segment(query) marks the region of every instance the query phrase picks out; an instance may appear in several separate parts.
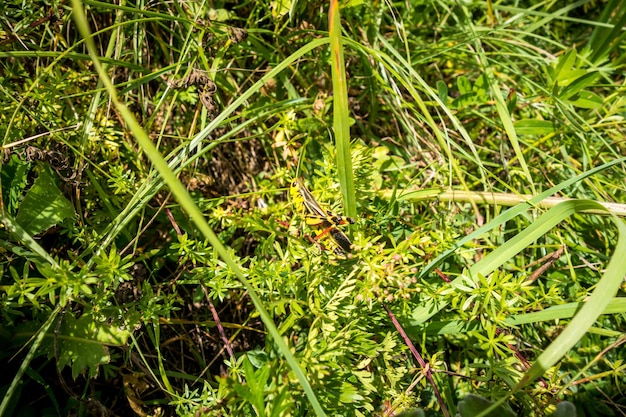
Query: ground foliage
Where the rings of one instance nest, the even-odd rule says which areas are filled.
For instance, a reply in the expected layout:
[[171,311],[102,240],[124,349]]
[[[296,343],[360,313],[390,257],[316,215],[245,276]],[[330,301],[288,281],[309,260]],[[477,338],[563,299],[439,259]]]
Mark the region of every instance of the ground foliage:
[[[544,211],[539,206],[474,239],[434,265],[430,262],[504,211],[507,203],[486,204],[436,196],[441,190],[486,191],[517,195],[538,193],[591,169],[624,155],[624,1],[534,4],[478,2],[348,2],[341,7],[352,139],[352,168],[359,214],[347,231],[354,245],[353,254],[337,255],[329,238],[310,240],[312,231],[287,195],[292,178],[302,177],[316,198],[335,214],[342,208],[332,131],[332,91],[329,45],[312,49],[267,82],[249,99],[211,130],[205,128],[263,76],[311,42],[329,36],[327,2],[169,2],[109,4],[85,0],[84,5],[98,52],[120,96],[169,162],[264,303],[328,415],[388,415],[418,408],[432,416],[448,411],[472,416],[489,401],[507,397],[529,366],[567,324],[572,315],[513,325],[506,319],[585,300],[603,274],[619,235],[608,217],[576,213],[486,276],[468,277],[468,268],[533,224]],[[307,398],[273,340],[268,336],[245,288],[175,201],[100,84],[67,2],[3,2],[0,61],[2,227],[0,235],[1,392],[8,393],[0,415],[311,415]],[[513,394],[498,414],[543,415],[574,405],[581,416],[624,415],[624,308],[616,303],[613,312],[602,316],[568,354],[539,379]],[[561,196],[626,203],[623,162],[566,188]],[[399,319],[433,374],[435,385],[430,384],[389,316]],[[444,306],[425,322],[419,320],[416,308],[428,302]],[[426,198],[405,197],[414,190],[432,191]],[[12,378],[26,365],[19,383]],[[28,351],[36,337],[39,348]]]

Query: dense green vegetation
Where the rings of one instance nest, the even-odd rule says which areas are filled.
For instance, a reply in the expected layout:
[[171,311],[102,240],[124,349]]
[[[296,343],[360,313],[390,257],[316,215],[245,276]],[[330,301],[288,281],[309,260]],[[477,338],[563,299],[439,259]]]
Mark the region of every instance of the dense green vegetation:
[[[279,1],[229,3],[56,1],[25,3],[9,0],[0,5],[0,131],[1,137],[0,320],[0,416],[302,416],[478,415],[493,404],[492,415],[625,416],[626,251],[626,97],[624,84],[626,4],[623,0],[534,3],[432,1],[319,3]],[[299,177],[329,216],[311,216],[291,182]],[[340,230],[353,242],[349,252],[336,243]]]

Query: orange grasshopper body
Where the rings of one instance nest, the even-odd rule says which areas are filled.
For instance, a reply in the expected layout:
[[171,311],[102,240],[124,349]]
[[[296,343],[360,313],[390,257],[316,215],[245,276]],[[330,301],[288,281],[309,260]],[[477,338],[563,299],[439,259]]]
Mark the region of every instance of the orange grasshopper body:
[[337,226],[348,224],[354,224],[353,218],[333,214],[332,212],[323,209],[306,187],[301,179],[297,179],[292,182],[291,191],[292,198],[294,202],[301,210],[306,212],[305,221],[309,226],[323,230],[315,237],[315,241],[328,234],[337,247],[335,251],[339,254],[346,252],[351,252],[351,241]]

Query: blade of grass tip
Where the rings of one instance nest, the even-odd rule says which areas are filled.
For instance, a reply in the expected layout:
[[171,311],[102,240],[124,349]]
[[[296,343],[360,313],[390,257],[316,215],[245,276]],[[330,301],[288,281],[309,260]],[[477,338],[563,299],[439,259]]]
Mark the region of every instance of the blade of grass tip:
[[357,217],[356,202],[352,169],[349,123],[350,119],[347,90],[340,17],[338,0],[331,0],[329,11],[329,30],[331,61],[331,68],[333,87],[333,123],[337,153],[337,166],[340,184],[342,189],[344,207],[344,211],[348,216]]
[[191,197],[185,188],[178,180],[146,133],[125,105],[119,101],[115,88],[101,64],[98,57],[96,48],[90,33],[89,27],[80,0],[72,0],[73,16],[76,24],[85,41],[94,65],[110,96],[112,101],[134,136],[166,183],[177,200],[206,238],[216,250],[223,260],[245,287],[269,333],[299,381],[316,414],[320,416],[326,415],[317,399],[307,378],[278,331],[270,316],[265,309],[258,295],[228,251],[208,225],[202,213],[194,203]]
[[[530,208],[547,197],[565,189],[597,173],[608,169],[616,165],[626,163],[626,156],[609,162],[589,170],[565,181],[541,193],[524,203],[522,203],[506,211],[491,221],[460,240],[451,248],[445,251],[426,266],[419,274],[417,278],[418,280],[428,275],[433,269],[466,243],[478,238],[483,234],[507,222]],[[413,310],[410,320],[413,326],[421,325],[448,305],[447,303],[440,303],[436,305],[433,300],[426,300],[424,304]]]
[[[569,350],[581,339],[613,300],[626,274],[626,264],[623,259],[623,255],[626,251],[626,224],[616,216],[610,215],[618,229],[619,235],[613,254],[605,271],[593,292],[569,324],[535,361],[532,366],[508,395],[500,399],[477,417],[486,416],[511,396],[542,375],[566,355]],[[601,205],[593,201],[581,200],[581,201],[562,203],[574,206],[574,210],[578,212],[587,209],[602,209]]]

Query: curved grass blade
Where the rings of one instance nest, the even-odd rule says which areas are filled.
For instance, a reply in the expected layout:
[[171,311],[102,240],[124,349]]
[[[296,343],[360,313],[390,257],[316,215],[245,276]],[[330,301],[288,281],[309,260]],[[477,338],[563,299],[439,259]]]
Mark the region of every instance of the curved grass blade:
[[[611,216],[619,231],[619,238],[614,250],[614,254],[609,262],[605,271],[593,292],[563,332],[546,348],[523,378],[513,390],[515,392],[536,379],[565,355],[584,335],[597,319],[605,310],[613,299],[626,274],[626,264],[623,257],[626,252],[626,224],[615,216]],[[568,215],[588,209],[604,209],[601,205],[593,201],[583,200],[561,203],[562,209]]]
[[[483,234],[507,222],[530,208],[547,197],[552,195],[590,176],[619,164],[626,163],[626,156],[609,162],[585,172],[559,184],[541,193],[524,203],[518,205],[506,211],[491,221],[460,240],[451,248],[440,255],[428,264],[419,274],[418,279],[428,275],[433,269],[466,243],[476,239]],[[413,325],[420,325],[428,320],[442,309],[446,307],[448,303],[439,303],[436,306],[432,300],[427,300],[424,304],[418,307],[412,312],[410,320]]]
[[[275,343],[299,381],[316,414],[320,416],[325,415],[319,403],[305,374],[286,344],[265,308],[254,288],[245,277],[243,273],[228,251],[208,225],[202,213],[194,203],[191,197],[185,188],[176,177],[166,161],[160,154],[146,133],[126,106],[119,100],[114,86],[101,64],[84,14],[82,2],[78,0],[72,0],[74,19],[81,34],[84,38],[95,67],[115,106],[140,145],[168,186],[176,199],[187,212],[192,220],[244,286],[248,292],[262,320],[267,328]],[[215,127],[217,118],[210,126]],[[208,133],[209,126],[202,131]],[[219,121],[223,121],[226,116],[222,116]],[[258,82],[264,81],[268,74]],[[234,109],[234,103],[228,107]],[[241,99],[236,101],[241,104]]]
[[[619,238],[610,261],[605,271],[592,294],[584,303],[576,315],[556,339],[544,350],[531,367],[508,395],[502,398],[482,413],[479,416],[486,416],[504,402],[512,395],[539,377],[564,357],[571,348],[582,338],[597,319],[606,309],[613,299],[626,274],[626,264],[622,256],[626,251],[626,224],[615,216],[611,216],[619,231]],[[604,209],[599,203],[587,200],[565,202],[551,210],[560,209],[562,215],[570,215],[574,213],[590,209],[599,210]],[[486,262],[486,268],[490,267],[493,262]]]

